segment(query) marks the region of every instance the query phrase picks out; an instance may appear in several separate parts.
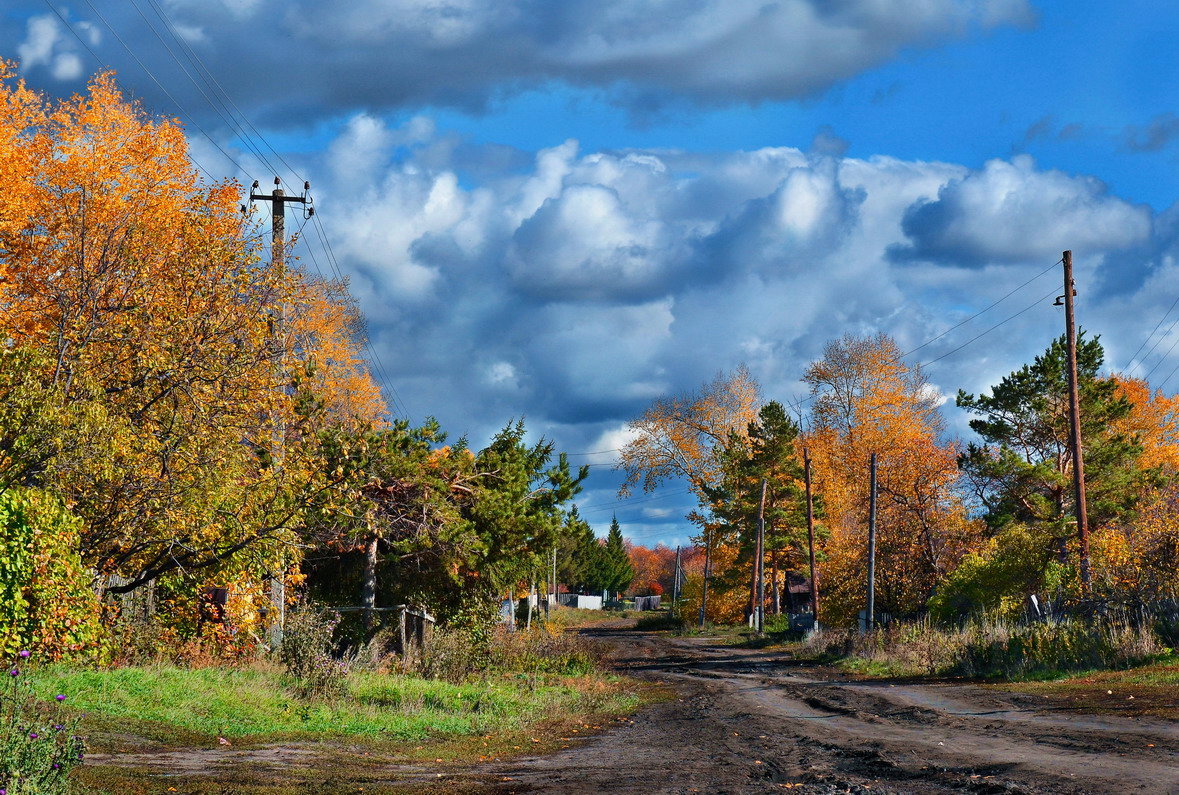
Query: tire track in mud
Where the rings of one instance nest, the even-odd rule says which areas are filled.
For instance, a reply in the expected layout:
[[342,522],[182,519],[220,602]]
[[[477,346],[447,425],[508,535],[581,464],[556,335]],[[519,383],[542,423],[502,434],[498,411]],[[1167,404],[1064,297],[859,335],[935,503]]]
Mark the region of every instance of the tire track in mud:
[[1033,696],[1004,693],[965,684],[851,681],[830,669],[804,665],[781,653],[719,647],[703,639],[680,639],[630,631],[587,631],[614,647],[616,669],[628,675],[669,684],[677,697],[642,710],[631,722],[551,756],[525,758],[479,769],[460,788],[486,792],[639,793],[665,792],[946,793],[1179,793],[1179,722],[1156,719],[1086,715],[1057,710]]

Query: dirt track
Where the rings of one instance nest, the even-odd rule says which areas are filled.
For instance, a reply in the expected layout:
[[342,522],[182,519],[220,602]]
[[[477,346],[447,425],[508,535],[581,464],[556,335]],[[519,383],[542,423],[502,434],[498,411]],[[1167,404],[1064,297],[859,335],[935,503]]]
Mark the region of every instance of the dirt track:
[[677,697],[640,712],[633,721],[552,756],[524,758],[481,769],[466,782],[475,790],[489,792],[625,793],[793,791],[811,793],[1179,793],[1179,722],[1158,719],[1090,715],[1053,709],[1043,699],[966,685],[849,681],[829,669],[802,666],[781,653],[724,648],[702,639],[678,639],[614,628],[588,632],[614,647],[620,672],[670,684]]

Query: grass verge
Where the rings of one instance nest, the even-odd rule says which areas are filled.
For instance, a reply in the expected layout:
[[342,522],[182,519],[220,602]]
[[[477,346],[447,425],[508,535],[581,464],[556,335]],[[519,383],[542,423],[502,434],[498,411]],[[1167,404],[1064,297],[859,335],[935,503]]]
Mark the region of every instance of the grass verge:
[[611,675],[504,675],[462,684],[381,673],[354,672],[349,675],[347,695],[334,700],[304,701],[292,696],[289,676],[270,666],[261,664],[241,669],[212,668],[192,669],[161,665],[104,670],[47,668],[31,673],[38,692],[67,693],[71,707],[84,712],[83,731],[89,738],[95,762],[78,771],[76,781],[83,792],[273,792],[346,791],[354,785],[373,792],[436,776],[453,765],[545,748],[567,731],[566,724],[597,725],[636,709],[643,697],[631,684]]
[[1085,672],[1047,681],[1038,681],[1003,684],[1003,689],[1045,697],[1061,708],[1095,713],[1161,717],[1174,720],[1179,718],[1179,657],[1173,656],[1168,659],[1140,667],[1126,670]]

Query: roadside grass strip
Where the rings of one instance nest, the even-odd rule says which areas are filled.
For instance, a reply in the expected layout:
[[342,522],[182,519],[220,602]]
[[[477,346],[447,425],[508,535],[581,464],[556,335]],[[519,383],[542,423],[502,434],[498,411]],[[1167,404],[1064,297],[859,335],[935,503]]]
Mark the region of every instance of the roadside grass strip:
[[80,670],[61,667],[44,668],[32,674],[39,690],[69,693],[71,706],[88,714],[133,722],[154,722],[210,737],[243,738],[262,736],[378,736],[389,739],[418,740],[437,735],[471,735],[534,722],[565,712],[632,708],[637,698],[618,687],[587,677],[532,677],[527,681],[504,679],[457,684],[392,674],[351,672],[346,697],[329,700],[300,700],[291,693],[293,683],[287,675],[261,668],[206,668],[190,669],[163,665],[102,670]]

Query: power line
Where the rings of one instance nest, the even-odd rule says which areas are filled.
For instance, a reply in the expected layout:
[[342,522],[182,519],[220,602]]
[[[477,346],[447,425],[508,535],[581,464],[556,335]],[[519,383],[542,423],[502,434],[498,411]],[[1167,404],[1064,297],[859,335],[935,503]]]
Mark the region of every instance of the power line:
[[[273,172],[277,170],[251,136],[229,110],[226,101],[259,141],[300,181],[306,182],[295,168],[273,147],[240,109],[193,49],[177,32],[175,27],[156,0],[147,0],[170,35],[195,69],[207,80],[214,95],[220,95],[217,101],[201,86],[136,2],[132,0],[136,10],[176,63],[216,114],[237,133],[245,145]],[[185,109],[130,47],[108,20],[99,13],[90,0],[83,0],[89,8],[110,31],[148,76],[207,139],[247,177],[250,173],[216,141]],[[390,391],[394,408],[408,419],[409,414],[372,343],[366,336],[364,346],[382,381]],[[333,251],[320,217],[316,213],[313,226],[327,254],[327,260],[336,278],[343,280],[344,276]],[[48,0],[43,1],[101,64],[100,59]],[[192,157],[194,163],[212,180],[213,176]]]
[[[1167,311],[1160,319],[1156,325],[1127,362],[1127,375],[1132,374],[1135,369],[1137,369],[1142,362],[1136,361],[1138,355],[1162,325],[1170,314],[1179,303],[1179,296],[1177,296],[1170,306]],[[1149,351],[1147,355],[1143,360],[1149,356]]]
[[1026,281],[1013,289],[983,309],[971,315],[960,322],[905,353],[901,354],[902,359],[915,352],[922,349],[955,330],[977,318],[1040,278],[1062,263],[1059,261],[1049,266]]
[[1010,321],[1022,315],[1055,294],[1057,288],[1053,288],[1050,292],[1030,304],[1022,309],[976,335],[962,344],[948,352],[934,359],[922,363],[917,366],[924,367],[942,360],[960,351],[974,342]]
[[[91,0],[83,0],[91,11],[111,32],[119,43],[136,62],[147,75],[173,103],[177,108],[217,150],[239,169],[242,174],[248,177],[250,173],[231,155],[186,111],[184,107],[160,81],[117,31],[95,7]],[[48,4],[51,0],[43,0]]]

